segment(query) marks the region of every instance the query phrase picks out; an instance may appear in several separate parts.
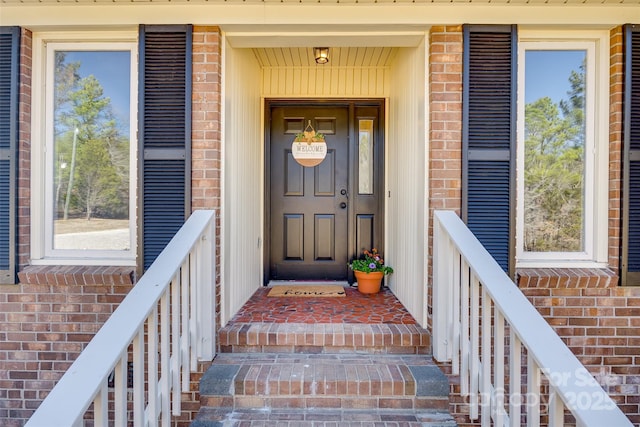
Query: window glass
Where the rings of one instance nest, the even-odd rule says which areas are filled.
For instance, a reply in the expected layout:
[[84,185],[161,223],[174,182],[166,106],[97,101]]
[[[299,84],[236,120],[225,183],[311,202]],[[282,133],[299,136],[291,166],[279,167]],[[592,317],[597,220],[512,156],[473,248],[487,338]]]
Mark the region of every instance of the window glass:
[[130,51],[90,51],[56,50],[54,54],[53,126],[54,166],[54,202],[52,208],[53,228],[53,249],[74,250],[131,250],[129,193],[130,183],[130,69]]
[[585,201],[586,97],[586,70],[587,52],[583,50],[527,50],[525,58],[524,166],[524,230],[522,238],[525,252],[581,252],[585,250]]
[[373,120],[369,119],[359,120],[358,165],[358,169],[359,173],[358,178],[358,182],[359,194],[373,194],[373,183],[374,171],[373,166],[374,162],[373,149]]

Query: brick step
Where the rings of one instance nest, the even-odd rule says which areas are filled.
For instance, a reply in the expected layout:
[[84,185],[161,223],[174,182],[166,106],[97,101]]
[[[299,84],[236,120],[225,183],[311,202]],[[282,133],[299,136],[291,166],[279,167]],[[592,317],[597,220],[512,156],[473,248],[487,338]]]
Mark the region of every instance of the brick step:
[[256,427],[272,426],[285,427],[336,427],[340,426],[361,427],[368,427],[372,426],[381,427],[411,427],[415,426],[430,427],[454,427],[458,425],[447,411],[428,410],[420,411],[396,410],[313,410],[255,409],[203,408],[196,419],[192,422],[191,427],[219,427],[223,426]]
[[240,427],[277,426],[323,427],[354,426],[407,426],[452,427],[457,425],[449,412],[449,382],[430,356],[431,342],[429,333],[416,324],[286,323],[250,323],[232,322],[219,331],[219,352],[200,382],[201,409],[190,427],[236,426]]
[[341,323],[313,324],[283,323],[231,323],[219,331],[220,352],[225,353],[259,352],[272,353],[325,353],[329,354],[363,352],[378,354],[430,354],[431,346],[431,338],[429,333],[416,324],[345,324]]
[[253,408],[313,410],[321,409],[340,410],[433,410],[448,411],[449,382],[430,356],[410,355],[332,354],[273,354],[240,353],[236,354],[219,354],[200,382],[201,408],[249,409]]

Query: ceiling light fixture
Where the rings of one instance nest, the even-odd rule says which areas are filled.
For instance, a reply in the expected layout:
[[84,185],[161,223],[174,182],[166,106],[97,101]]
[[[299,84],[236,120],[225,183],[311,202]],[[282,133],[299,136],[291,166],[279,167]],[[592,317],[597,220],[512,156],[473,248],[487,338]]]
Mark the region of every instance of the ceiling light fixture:
[[313,49],[314,53],[315,61],[318,64],[325,64],[329,62],[329,48],[327,47],[314,47]]

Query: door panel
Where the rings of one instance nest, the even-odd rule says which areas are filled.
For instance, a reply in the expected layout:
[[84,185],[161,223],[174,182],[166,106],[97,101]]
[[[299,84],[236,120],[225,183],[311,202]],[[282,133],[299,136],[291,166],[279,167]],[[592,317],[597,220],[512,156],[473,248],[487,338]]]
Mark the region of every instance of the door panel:
[[304,196],[304,168],[294,159],[290,149],[286,153],[286,164],[287,164],[285,180],[285,196]]
[[356,243],[358,248],[363,248],[368,249],[372,248],[376,246],[376,242],[374,242],[374,238],[375,216],[371,214],[364,214],[360,215],[357,215],[356,222]]
[[336,238],[335,233],[335,215],[327,214],[316,214],[315,217],[314,240],[315,244],[314,253],[314,261],[331,261],[335,259]]
[[295,214],[283,214],[285,227],[283,231],[285,235],[284,240],[285,245],[283,249],[285,260],[296,261],[304,260],[304,249],[303,245],[304,241],[304,219],[303,215]]
[[[348,232],[348,200],[347,196],[349,172],[348,120],[349,112],[347,106],[306,107],[274,106],[271,111],[269,182],[270,204],[270,263],[270,279],[285,280],[289,279],[342,280],[347,279]],[[327,147],[327,157],[316,167],[305,167],[297,163],[291,152],[291,145],[297,133],[301,133],[310,121],[315,130],[324,134]]]
[[314,169],[314,182],[315,184],[314,193],[316,197],[326,196],[327,197],[332,197],[336,195],[335,186],[335,150],[329,149],[328,148],[326,158],[318,165]]

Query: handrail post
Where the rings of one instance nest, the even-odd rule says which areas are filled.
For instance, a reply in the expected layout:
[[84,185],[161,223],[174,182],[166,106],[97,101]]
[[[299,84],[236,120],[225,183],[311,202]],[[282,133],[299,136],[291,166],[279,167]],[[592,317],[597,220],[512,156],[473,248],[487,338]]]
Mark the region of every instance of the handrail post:
[[450,286],[451,277],[448,276],[451,271],[449,264],[451,261],[451,242],[447,235],[443,232],[442,227],[437,211],[434,215],[434,221],[433,230],[434,234],[433,245],[433,355],[435,359],[441,362],[450,361],[452,358],[452,352],[450,330],[450,325],[452,321]]
[[198,329],[200,335],[198,338],[200,350],[198,357],[200,361],[211,361],[215,354],[215,299],[214,295],[215,281],[215,261],[214,256],[215,252],[214,248],[215,244],[215,220],[210,224],[202,235],[201,248],[198,252],[198,278],[196,286],[198,287],[198,314],[200,327]]

